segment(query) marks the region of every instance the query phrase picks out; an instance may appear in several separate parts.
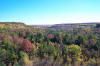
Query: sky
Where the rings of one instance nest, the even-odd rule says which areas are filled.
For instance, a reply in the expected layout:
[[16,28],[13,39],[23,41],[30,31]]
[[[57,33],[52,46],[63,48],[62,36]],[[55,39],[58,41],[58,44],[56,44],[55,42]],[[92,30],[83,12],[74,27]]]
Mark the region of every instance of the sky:
[[33,23],[33,25],[36,24],[34,25],[41,24],[51,24],[68,23],[77,23],[94,22],[100,22],[100,0],[0,0],[0,22],[22,22],[26,24],[32,25]]

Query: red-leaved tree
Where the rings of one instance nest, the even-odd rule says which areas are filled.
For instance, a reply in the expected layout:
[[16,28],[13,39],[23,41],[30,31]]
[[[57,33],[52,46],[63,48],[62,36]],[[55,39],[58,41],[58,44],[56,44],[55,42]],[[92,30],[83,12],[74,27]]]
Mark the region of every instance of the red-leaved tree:
[[21,45],[20,49],[26,52],[31,52],[33,47],[30,41],[26,39],[24,39]]

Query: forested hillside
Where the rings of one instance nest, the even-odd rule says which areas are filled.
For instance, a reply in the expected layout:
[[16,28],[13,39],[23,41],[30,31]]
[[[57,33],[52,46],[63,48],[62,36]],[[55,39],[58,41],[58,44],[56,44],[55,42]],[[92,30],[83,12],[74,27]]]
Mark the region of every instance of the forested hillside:
[[47,27],[43,28],[38,26],[39,27],[37,27],[26,25],[22,23],[0,23],[0,66],[100,66],[100,24],[96,23],[97,24],[92,24],[92,27],[91,24],[85,25],[82,24],[77,26],[78,25],[70,26],[73,28],[68,28],[68,26],[61,29],[59,28]]

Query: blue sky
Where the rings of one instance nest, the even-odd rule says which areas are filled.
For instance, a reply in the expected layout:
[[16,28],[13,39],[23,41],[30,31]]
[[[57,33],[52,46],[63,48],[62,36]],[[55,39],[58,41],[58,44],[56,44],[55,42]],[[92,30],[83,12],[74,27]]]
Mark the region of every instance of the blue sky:
[[100,0],[0,0],[0,22],[23,22],[27,24],[50,24],[67,23],[74,23],[91,22],[99,22],[100,20]]

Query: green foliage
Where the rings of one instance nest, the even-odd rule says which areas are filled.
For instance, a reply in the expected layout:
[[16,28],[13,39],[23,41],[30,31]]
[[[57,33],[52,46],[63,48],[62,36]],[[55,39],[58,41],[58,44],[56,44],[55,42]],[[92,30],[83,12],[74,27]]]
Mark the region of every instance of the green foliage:
[[97,35],[93,34],[89,34],[88,37],[88,39],[98,39]]
[[39,53],[38,51],[39,56],[43,58],[44,57],[51,57],[51,56],[56,59],[60,57],[61,56],[61,52],[60,49],[56,49],[55,47],[50,45],[51,44],[45,44],[47,43],[43,44],[39,47]]
[[79,35],[75,42],[75,43],[79,45],[82,44],[84,45],[85,43],[85,39],[83,35]]
[[3,62],[0,62],[0,66],[5,66],[7,65]]
[[36,36],[35,34],[36,42],[41,43],[44,39],[44,37],[42,33],[41,32],[37,32]]
[[34,57],[36,55],[36,51],[35,53],[34,48],[31,49],[33,50],[29,53],[29,57]]
[[72,58],[72,60],[78,60],[82,58],[80,58],[82,55],[80,46],[72,44],[73,45],[71,45],[66,46],[65,44],[64,49],[64,54],[68,57]]
[[25,52],[21,51],[20,52],[20,64],[28,63],[29,61],[29,57]]
[[66,33],[65,37],[64,38],[64,43],[66,44],[70,44],[69,40],[70,42],[70,38],[69,34]]
[[[41,57],[42,59],[44,58],[48,58],[54,60],[55,62],[59,59],[63,59],[63,63],[66,63],[71,64],[76,61],[79,62],[83,61],[84,62],[88,62],[91,57],[91,59],[96,58],[94,59],[100,58],[100,33],[98,28],[92,28],[94,27],[86,28],[87,29],[80,27],[82,26],[77,26],[77,29],[75,29],[76,27],[74,26],[73,30],[69,30],[63,29],[64,30],[58,29],[44,29],[31,27],[31,30],[29,26],[25,27],[26,26],[16,25],[14,23],[14,27],[11,23],[12,26],[8,26],[4,24],[2,25],[0,25],[1,29],[0,27],[0,65],[2,66],[9,65],[9,64],[17,66],[21,66],[26,63],[27,63],[31,60],[33,61],[34,58]],[[96,60],[94,60],[92,61],[96,63]],[[16,26],[16,30],[15,28]],[[17,28],[18,26],[18,30]],[[89,64],[91,64],[90,62]]]
[[98,49],[99,51],[100,49],[100,41],[97,41],[96,46]]
[[14,48],[11,42],[6,38],[4,38],[3,43],[4,44],[0,46],[2,46],[1,55],[0,56],[1,60],[5,62],[6,64],[13,63],[17,62],[18,56],[15,50],[14,49]]

